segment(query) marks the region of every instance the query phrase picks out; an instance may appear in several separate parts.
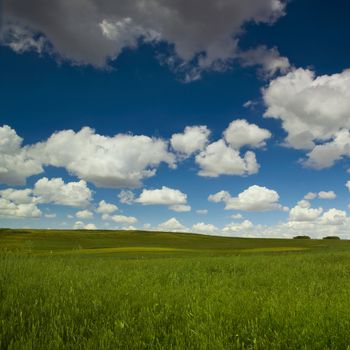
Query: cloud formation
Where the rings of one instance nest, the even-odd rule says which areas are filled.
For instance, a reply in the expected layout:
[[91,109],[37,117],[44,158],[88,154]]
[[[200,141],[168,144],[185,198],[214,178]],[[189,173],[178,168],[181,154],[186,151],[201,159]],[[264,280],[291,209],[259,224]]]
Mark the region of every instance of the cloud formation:
[[350,156],[350,120],[349,116],[350,104],[350,69],[337,74],[318,76],[311,70],[299,68],[285,75],[272,80],[269,85],[263,92],[264,99],[267,109],[264,116],[281,120],[283,129],[287,132],[286,144],[294,148],[308,151],[307,158],[304,162],[306,166],[318,169],[330,167],[338,160]]
[[266,144],[266,140],[271,137],[271,133],[267,130],[261,128],[254,124],[250,124],[245,120],[238,119],[231,122],[227,129],[223,133],[223,138],[208,145],[203,151],[196,155],[195,160],[200,167],[199,175],[209,177],[217,177],[221,175],[249,175],[257,173],[260,167],[256,159],[255,153],[251,151],[247,151],[242,157],[240,153],[240,148],[244,146],[254,148],[258,148],[262,147]]
[[208,200],[216,203],[223,202],[225,203],[225,210],[232,210],[255,211],[283,210],[283,209],[279,201],[279,194],[274,190],[268,189],[268,188],[255,185],[248,188],[242,192],[236,197],[232,197],[229,192],[225,191],[221,191],[208,197]]
[[[77,65],[90,64],[96,67],[105,67],[109,61],[118,57],[125,48],[136,48],[140,41],[154,43],[161,41],[170,45],[170,52],[165,59],[174,69],[181,70],[186,63],[195,63],[195,69],[186,74],[198,75],[201,70],[210,69],[221,70],[229,60],[238,56],[237,42],[245,24],[249,22],[262,23],[272,23],[284,14],[285,2],[281,0],[245,0],[201,1],[197,0],[181,1],[160,0],[148,1],[136,0],[132,1],[124,0],[115,1],[109,0],[53,0],[49,2],[41,0],[3,0],[4,18],[4,43],[17,52],[32,50],[39,52],[45,51],[62,60],[68,60]],[[251,52],[247,59],[249,66],[257,60]],[[267,67],[270,72],[277,64],[266,64],[262,61],[262,65]]]

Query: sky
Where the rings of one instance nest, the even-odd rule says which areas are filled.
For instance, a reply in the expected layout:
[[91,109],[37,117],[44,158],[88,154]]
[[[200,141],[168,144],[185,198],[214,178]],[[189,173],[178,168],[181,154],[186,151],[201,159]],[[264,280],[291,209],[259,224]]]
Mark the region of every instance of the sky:
[[128,1],[124,0],[53,0],[49,3],[42,0],[2,0],[0,8],[0,227],[17,228],[98,229],[134,229],[191,232],[215,235],[255,237],[289,237],[307,235],[317,238],[332,235],[350,238],[350,163],[350,23],[348,19],[350,4],[341,0],[329,2],[293,0],[223,0],[219,1],[181,0]]

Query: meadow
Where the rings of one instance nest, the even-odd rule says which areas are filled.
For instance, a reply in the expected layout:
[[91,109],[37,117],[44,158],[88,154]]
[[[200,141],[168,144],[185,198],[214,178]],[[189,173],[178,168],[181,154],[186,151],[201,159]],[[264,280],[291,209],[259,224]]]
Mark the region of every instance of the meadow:
[[177,233],[114,231],[61,231],[9,230],[0,230],[0,349],[232,349],[350,349],[350,241],[336,240],[306,240],[229,238]]

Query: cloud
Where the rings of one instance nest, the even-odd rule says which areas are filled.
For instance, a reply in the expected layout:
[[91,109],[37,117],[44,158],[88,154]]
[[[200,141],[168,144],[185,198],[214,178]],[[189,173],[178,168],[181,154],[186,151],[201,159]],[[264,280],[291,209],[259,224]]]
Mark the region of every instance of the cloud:
[[336,197],[336,195],[334,191],[322,191],[318,193],[318,198],[323,199],[335,199]]
[[51,214],[45,214],[45,218],[52,219],[57,217],[57,214],[53,213],[49,213]]
[[191,211],[191,206],[187,205],[179,204],[175,204],[177,205],[173,205],[169,207],[169,209],[174,211],[177,212],[187,212]]
[[110,221],[111,220],[117,223],[132,224],[136,223],[138,221],[137,218],[136,218],[132,216],[116,215],[114,215],[110,217]]
[[337,160],[350,156],[350,120],[349,116],[350,104],[350,69],[337,74],[318,76],[311,70],[299,68],[283,76],[279,77],[271,81],[269,86],[262,92],[267,109],[264,116],[281,120],[283,129],[287,132],[286,144],[292,147],[308,151],[307,158],[304,162],[305,165],[313,168],[320,169],[332,166]]
[[6,125],[0,128],[0,183],[8,185],[24,185],[26,182],[26,178],[30,176],[40,174],[43,170],[40,161],[39,162],[31,157],[28,153],[27,147],[22,147],[23,139],[17,135],[16,131]]
[[225,203],[225,209],[228,210],[258,211],[281,210],[283,209],[279,201],[279,195],[276,191],[260,186],[254,185],[241,192],[237,197],[233,197],[226,191],[221,191],[208,197],[208,200],[216,203],[223,202]]
[[240,233],[243,231],[249,230],[253,228],[253,226],[254,226],[252,222],[248,220],[244,220],[243,222],[239,223],[231,223],[227,225],[223,228],[223,232],[226,233]]
[[85,181],[81,180],[77,182],[70,182],[66,183],[60,178],[53,178],[49,180],[48,178],[44,177],[35,183],[33,191],[34,195],[38,197],[38,203],[51,203],[61,205],[71,206],[76,207],[86,207],[90,202],[92,198],[92,194]]
[[46,141],[36,144],[30,148],[30,154],[47,165],[58,167],[64,167],[71,173],[86,181],[94,183],[98,187],[120,188],[125,187],[133,188],[141,185],[143,179],[151,177],[155,175],[157,166],[162,162],[168,163],[169,166],[174,166],[174,156],[167,151],[167,142],[160,139],[156,139],[145,136],[137,136],[121,134],[110,137],[96,134],[94,130],[86,126],[78,132],[71,130],[66,130],[55,133]]
[[246,120],[238,119],[231,122],[228,127],[224,132],[224,137],[228,144],[233,148],[239,150],[242,146],[248,146],[254,148],[260,148],[266,146],[266,140],[271,137],[271,133],[267,130],[261,128],[254,124],[249,124]]
[[255,148],[259,148],[265,146],[266,140],[270,138],[271,134],[268,130],[260,128],[254,124],[250,124],[245,120],[237,119],[230,123],[228,127],[223,134],[223,138],[210,144],[201,152],[195,157],[195,161],[201,168],[198,174],[201,176],[214,177],[221,175],[250,175],[258,172],[259,168],[259,164],[257,163],[255,153],[251,151],[247,151],[244,156],[240,156],[240,148],[244,146]]
[[173,134],[170,140],[170,143],[173,149],[180,154],[181,157],[187,157],[198,151],[202,150],[208,142],[208,138],[210,134],[210,132],[206,126],[195,126],[189,127],[189,126],[185,128],[184,133]]
[[306,200],[312,200],[316,198],[317,198],[318,194],[316,193],[310,192],[308,193],[304,196],[305,201]]
[[333,208],[325,212],[321,218],[321,222],[325,225],[343,225],[350,222],[345,211],[340,210]]
[[[281,0],[224,0],[219,2],[191,0],[187,1],[165,1],[121,0],[117,1],[79,0],[64,1],[60,0],[53,0],[48,3],[41,0],[5,0],[3,6],[5,22],[4,27],[4,44],[18,51],[30,50],[45,51],[62,60],[68,60],[75,64],[90,64],[96,67],[105,67],[109,61],[118,57],[124,49],[137,47],[140,41],[155,43],[161,40],[169,44],[171,53],[165,59],[178,71],[189,65],[185,75],[197,76],[202,70],[209,69],[222,70],[232,58],[237,56],[237,41],[246,23],[272,23],[284,14],[285,2]],[[14,26],[23,34],[16,35],[8,35]],[[276,64],[263,61],[263,66],[272,69]],[[276,61],[276,57],[272,57],[272,62]]]
[[256,66],[260,66],[259,71],[262,76],[266,78],[270,78],[279,72],[286,75],[291,68],[288,58],[280,56],[277,48],[276,47],[269,49],[263,45],[240,53],[238,55],[241,61],[242,67]]
[[197,175],[208,177],[217,177],[221,175],[249,175],[257,173],[259,169],[259,165],[256,160],[255,154],[248,150],[243,157],[241,157],[239,151],[230,148],[222,139],[208,145],[206,149],[196,156],[195,161],[201,168]]
[[298,202],[296,206],[291,209],[289,213],[289,221],[299,222],[308,221],[313,221],[318,218],[322,214],[323,210],[322,208],[316,208],[318,209],[311,208],[311,203],[306,200],[302,200]]
[[82,229],[87,230],[95,230],[97,229],[95,225],[96,224],[90,223],[86,224],[81,221],[76,221],[74,225],[73,229],[80,230]]
[[208,212],[208,210],[206,209],[200,209],[195,211],[197,212],[195,213],[202,215],[206,215]]
[[79,211],[75,214],[78,219],[89,219],[93,218],[93,213],[91,211],[87,210],[81,210],[83,211]]
[[240,213],[231,215],[231,218],[234,219],[242,219],[243,218],[242,214],[238,214]]
[[157,229],[160,231],[169,232],[184,232],[189,230],[175,218],[174,217],[158,225]]
[[192,231],[195,232],[209,234],[213,234],[217,232],[218,232],[219,229],[215,226],[211,224],[207,224],[202,222],[201,222],[194,224],[192,227]]
[[101,214],[110,214],[118,210],[118,208],[116,205],[109,203],[108,204],[105,200],[101,200],[99,203],[98,207],[95,211]]
[[40,217],[42,213],[40,209],[33,203],[17,203],[8,199],[1,197],[0,198],[0,217],[11,218],[35,218]]
[[30,189],[25,189],[21,190],[9,188],[4,190],[0,190],[0,197],[4,199],[6,199],[15,203],[16,204],[26,204],[33,203],[34,200],[32,194],[32,190]]
[[140,203],[144,205],[168,205],[172,206],[177,205],[185,205],[187,202],[187,195],[179,190],[169,188],[163,185],[161,189],[150,190],[144,189],[140,195],[134,202]]
[[133,192],[132,191],[128,191],[122,190],[118,195],[119,200],[121,203],[131,205],[134,201],[134,197],[135,197]]

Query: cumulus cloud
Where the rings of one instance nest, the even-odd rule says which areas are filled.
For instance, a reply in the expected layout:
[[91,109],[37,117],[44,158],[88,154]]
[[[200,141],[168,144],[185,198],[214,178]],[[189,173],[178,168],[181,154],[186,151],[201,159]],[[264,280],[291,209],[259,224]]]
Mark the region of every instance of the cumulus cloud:
[[320,191],[318,194],[318,198],[323,199],[335,199],[336,197],[336,195],[334,191]]
[[11,218],[35,218],[40,217],[42,213],[40,209],[33,203],[17,203],[8,199],[1,197],[0,198],[0,217]]
[[187,157],[198,151],[202,150],[208,142],[208,138],[210,134],[210,132],[206,126],[193,126],[191,127],[186,127],[183,133],[173,134],[170,140],[170,143],[173,149],[180,154],[181,157]]
[[105,200],[101,200],[99,203],[98,207],[95,211],[101,214],[111,214],[119,209],[118,208],[116,205],[109,203],[108,204]]
[[66,183],[60,178],[49,179],[45,177],[36,182],[34,186],[33,193],[38,199],[38,203],[51,203],[60,205],[64,205],[76,207],[86,207],[90,202],[92,198],[92,194],[85,181],[81,180],[77,182],[70,182]]
[[79,211],[76,213],[76,217],[79,219],[84,219],[82,220],[89,219],[93,218],[93,213],[91,211],[87,210],[81,210],[83,211]]
[[8,185],[22,185],[26,183],[26,178],[33,175],[40,174],[43,170],[41,164],[41,162],[34,159],[28,154],[28,147],[22,147],[23,139],[17,135],[16,131],[6,125],[0,128],[0,183]]
[[169,232],[181,232],[188,231],[188,229],[183,224],[179,222],[176,218],[173,217],[168,220],[158,225],[157,229],[160,231]]
[[137,218],[136,218],[132,216],[116,215],[114,215],[110,217],[110,221],[111,220],[117,223],[129,224],[133,224],[137,222],[138,221]]
[[140,195],[134,202],[139,203],[145,205],[168,205],[170,210],[178,212],[187,212],[191,210],[191,207],[187,203],[187,195],[179,190],[169,188],[163,185],[161,189],[150,190],[144,189]]
[[263,92],[264,99],[267,109],[264,116],[281,120],[283,128],[287,133],[286,144],[294,148],[308,150],[308,154],[304,164],[310,167],[320,169],[332,166],[338,160],[350,156],[350,120],[349,116],[350,104],[350,69],[337,74],[318,76],[311,70],[299,68],[285,75],[272,80],[269,85]]
[[212,234],[217,233],[219,229],[214,225],[212,224],[208,224],[201,222],[197,223],[192,226],[192,231],[194,232],[208,234]]
[[93,129],[86,127],[77,132],[70,130],[66,130],[55,133],[46,141],[35,145],[31,147],[30,153],[39,159],[45,164],[65,168],[71,173],[86,181],[92,182],[99,187],[108,187],[112,188],[129,187],[140,187],[142,179],[154,176],[156,172],[156,167],[162,162],[168,163],[170,166],[174,166],[174,156],[167,151],[167,142],[160,139],[155,139],[145,136],[138,136],[119,134],[112,137],[103,136],[95,133]]
[[232,197],[229,192],[225,191],[221,191],[208,197],[208,200],[216,203],[223,202],[225,203],[225,209],[228,210],[258,211],[281,210],[283,209],[279,201],[279,194],[275,190],[267,189],[269,188],[253,185],[242,192],[236,197]]
[[[109,60],[117,58],[124,49],[137,47],[140,40],[153,43],[161,41],[168,43],[171,49],[165,60],[177,71],[182,70],[187,66],[186,75],[197,76],[205,69],[223,69],[231,59],[237,57],[237,42],[245,24],[249,22],[262,23],[272,23],[284,14],[285,2],[281,0],[248,0],[243,2],[238,0],[208,1],[149,1],[137,0],[133,1],[123,0],[118,1],[76,0],[67,1],[53,0],[48,3],[41,0],[5,0],[3,4],[4,15],[4,44],[18,51],[32,50],[49,52],[60,59],[65,59],[77,64],[90,64],[96,67],[105,67]],[[265,62],[270,58],[265,54],[258,64],[271,71],[285,64],[275,63],[276,58],[272,52],[271,63]],[[249,54],[243,58],[250,65],[256,63],[258,54]],[[8,34],[15,26],[21,34],[13,35]]]
[[76,221],[73,228],[77,230],[82,230],[80,229],[89,230],[95,230],[97,229],[95,225],[96,224],[91,223],[85,224],[84,222],[80,221]]
[[271,137],[271,133],[267,130],[261,128],[254,124],[250,124],[245,120],[238,119],[233,121],[223,133],[223,138],[210,144],[201,152],[195,158],[196,162],[201,168],[198,174],[201,176],[216,177],[220,175],[250,175],[258,172],[259,168],[259,164],[257,163],[255,153],[251,151],[247,151],[242,157],[240,153],[240,148],[246,146],[254,148],[258,148],[262,147],[266,144],[266,140]]
[[312,200],[316,198],[317,198],[318,194],[313,192],[310,192],[308,193],[304,196],[305,201],[306,200]]
[[349,218],[347,217],[347,213],[344,211],[333,208],[323,214],[321,218],[321,222],[326,225],[344,225],[345,223],[349,223]]
[[301,222],[306,221],[313,221],[319,217],[322,214],[323,210],[322,208],[311,208],[311,205],[309,201],[305,200],[302,200],[298,202],[296,206],[291,209],[289,213],[289,221]]
[[134,198],[135,196],[133,192],[128,190],[122,190],[118,195],[119,200],[121,203],[130,205],[134,202]]
[[223,232],[226,233],[231,233],[244,232],[251,229],[254,226],[252,222],[248,220],[244,220],[244,221],[240,223],[236,223],[234,222],[227,225],[223,228]]

